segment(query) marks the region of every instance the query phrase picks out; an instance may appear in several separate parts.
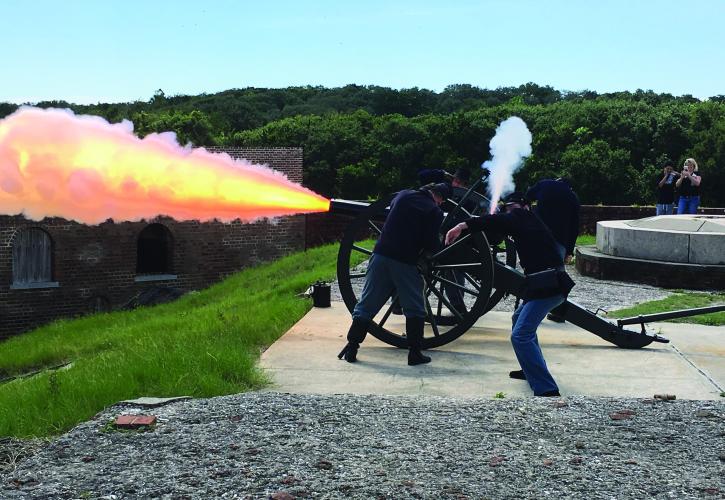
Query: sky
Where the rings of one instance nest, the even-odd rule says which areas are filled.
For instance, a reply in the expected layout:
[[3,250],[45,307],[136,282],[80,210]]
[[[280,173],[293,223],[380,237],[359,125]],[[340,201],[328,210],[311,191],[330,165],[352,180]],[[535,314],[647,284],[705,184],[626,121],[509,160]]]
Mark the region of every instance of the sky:
[[440,1],[376,0],[354,1],[199,0],[0,0],[0,102],[33,103],[43,100],[64,100],[76,103],[147,101],[160,88],[166,95],[212,93],[232,88],[316,85],[335,87],[353,84],[406,88],[417,87],[440,91],[449,85],[462,83],[490,89],[532,82],[561,90],[606,92],[643,89],[701,98],[725,94],[725,0],[522,0]]

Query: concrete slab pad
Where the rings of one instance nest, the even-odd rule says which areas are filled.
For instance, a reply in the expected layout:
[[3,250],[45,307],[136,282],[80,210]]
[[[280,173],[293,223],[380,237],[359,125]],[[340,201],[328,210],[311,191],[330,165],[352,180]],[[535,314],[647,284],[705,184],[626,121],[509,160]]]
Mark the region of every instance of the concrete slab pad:
[[[407,366],[407,352],[387,345],[369,335],[359,351],[359,363],[352,364],[336,359],[345,342],[345,336],[351,320],[348,312],[342,303],[333,302],[330,308],[314,308],[262,355],[260,364],[274,381],[270,390],[295,393],[406,394],[442,395],[452,397],[493,397],[502,391],[507,397],[526,397],[532,394],[526,382],[509,379],[508,371],[519,368],[509,341],[511,314],[492,311],[481,318],[473,328],[456,341],[427,352],[433,359],[431,364],[413,367]],[[665,336],[672,335],[672,344],[655,344],[639,350],[620,349],[575,326],[544,321],[539,331],[539,340],[550,368],[564,395],[578,395],[624,397],[650,397],[662,393],[674,394],[680,399],[718,399],[725,384],[725,328],[664,323],[656,325]]]
[[657,216],[631,220],[619,221],[628,226],[637,228],[654,229],[666,231],[675,231],[694,232],[699,231],[706,219],[701,217],[688,215],[676,216],[678,217],[666,216]]

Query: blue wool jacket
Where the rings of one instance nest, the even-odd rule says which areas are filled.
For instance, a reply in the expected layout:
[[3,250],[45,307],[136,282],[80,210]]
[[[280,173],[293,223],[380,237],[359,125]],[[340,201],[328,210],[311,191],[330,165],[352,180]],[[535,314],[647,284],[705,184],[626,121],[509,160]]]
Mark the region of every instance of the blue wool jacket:
[[404,190],[397,194],[391,203],[390,210],[380,236],[374,249],[375,253],[409,264],[415,264],[423,250],[435,251],[441,246],[439,231],[443,218],[443,213],[437,205],[428,191]]

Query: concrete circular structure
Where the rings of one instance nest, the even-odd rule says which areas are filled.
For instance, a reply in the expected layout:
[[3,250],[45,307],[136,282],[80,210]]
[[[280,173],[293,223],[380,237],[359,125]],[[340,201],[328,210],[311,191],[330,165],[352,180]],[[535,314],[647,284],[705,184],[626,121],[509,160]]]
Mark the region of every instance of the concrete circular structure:
[[602,221],[597,223],[596,236],[596,248],[586,247],[577,250],[577,269],[583,274],[601,278],[643,282],[667,287],[701,289],[725,289],[725,216],[684,215],[680,216],[660,216],[634,220]]

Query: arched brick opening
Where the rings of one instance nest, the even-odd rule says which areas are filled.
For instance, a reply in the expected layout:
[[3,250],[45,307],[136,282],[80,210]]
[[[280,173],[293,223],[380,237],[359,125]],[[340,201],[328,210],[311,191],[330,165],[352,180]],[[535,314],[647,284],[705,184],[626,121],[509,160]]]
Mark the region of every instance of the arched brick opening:
[[139,234],[137,242],[137,267],[136,271],[138,275],[159,274],[171,274],[173,270],[173,238],[171,232],[163,225],[156,222],[145,227]]

